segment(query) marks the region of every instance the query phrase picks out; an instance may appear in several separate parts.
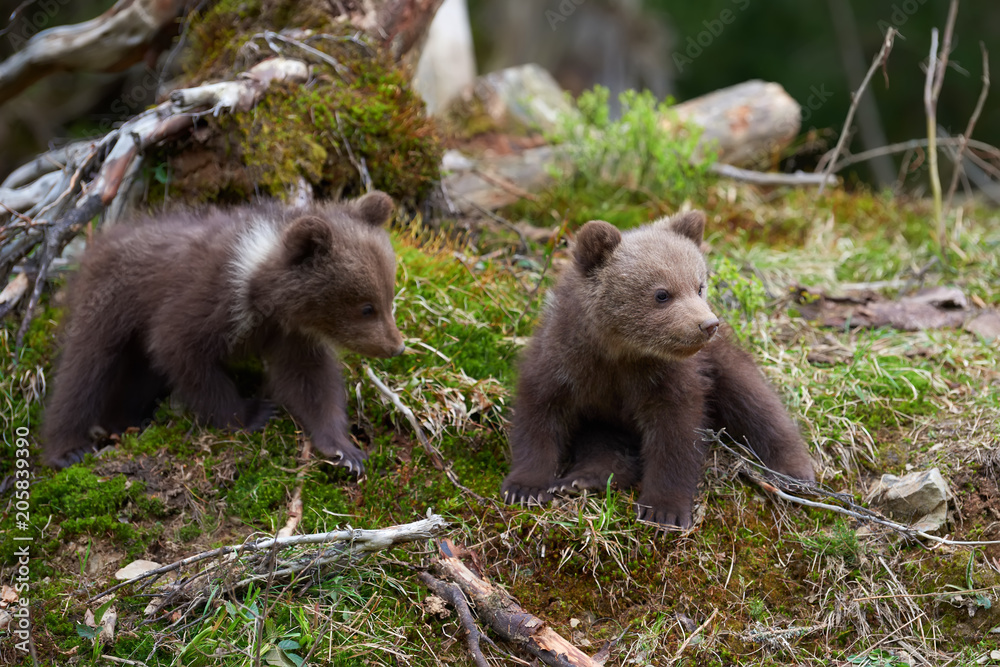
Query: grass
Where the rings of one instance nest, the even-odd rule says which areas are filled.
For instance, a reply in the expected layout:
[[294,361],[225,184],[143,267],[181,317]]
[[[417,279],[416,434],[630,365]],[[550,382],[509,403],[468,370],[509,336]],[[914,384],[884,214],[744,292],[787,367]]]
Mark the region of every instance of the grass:
[[[823,511],[782,504],[736,477],[725,455],[712,455],[699,496],[693,533],[662,535],[634,520],[631,494],[612,490],[529,509],[504,506],[496,493],[507,469],[506,428],[520,345],[533,328],[548,284],[567,258],[565,246],[518,249],[517,239],[458,237],[432,231],[418,220],[393,234],[399,259],[397,319],[413,353],[387,361],[345,357],[352,434],[370,454],[367,477],[359,482],[317,463],[303,471],[304,532],[347,526],[373,528],[416,520],[430,508],[452,521],[452,538],[474,550],[485,575],[591,655],[612,641],[610,664],[667,665],[683,645],[682,663],[694,665],[833,665],[972,664],[995,648],[989,631],[997,626],[998,549],[928,549]],[[82,624],[88,595],[111,584],[114,571],[137,556],[164,563],[283,526],[289,498],[298,483],[299,438],[293,421],[279,418],[259,434],[230,434],[197,427],[178,406],[164,405],[151,428],[125,437],[116,449],[63,472],[37,468],[31,490],[31,599],[40,664],[108,665],[102,655],[154,665],[248,665],[271,664],[392,665],[472,664],[453,619],[424,614],[427,592],[414,574],[433,557],[431,544],[395,549],[323,577],[217,595],[203,608],[174,607],[145,623],[146,597],[126,589],[114,599],[118,625],[114,642],[101,645]],[[961,331],[827,330],[805,320],[792,307],[787,288],[798,283],[834,292],[846,284],[891,281],[890,294],[918,275],[925,284],[954,284],[994,308],[1000,304],[1000,218],[995,211],[967,207],[944,266],[933,263],[932,231],[924,204],[863,193],[774,192],[766,203],[754,190],[719,182],[688,202],[709,212],[713,305],[757,359],[799,422],[827,486],[861,498],[878,475],[939,466],[964,509],[949,532],[961,539],[996,539],[999,389],[996,344]],[[19,362],[12,362],[12,320],[0,328],[0,403],[5,435],[25,424],[36,437],[45,387],[51,381],[59,310],[50,304],[32,327]],[[366,364],[413,410],[462,484],[487,500],[464,493],[433,467],[404,418],[372,387],[364,372]],[[17,535],[10,490],[5,490],[0,532]],[[500,642],[483,648],[498,664],[513,664],[514,648]],[[0,540],[3,582],[12,582],[13,541]],[[0,657],[19,660],[13,635],[0,633]],[[623,204],[633,219],[661,212]],[[601,205],[581,191],[578,210]],[[532,219],[548,226],[562,221],[541,213]],[[0,473],[10,475],[14,463],[2,456]],[[505,214],[535,216],[527,207]]]

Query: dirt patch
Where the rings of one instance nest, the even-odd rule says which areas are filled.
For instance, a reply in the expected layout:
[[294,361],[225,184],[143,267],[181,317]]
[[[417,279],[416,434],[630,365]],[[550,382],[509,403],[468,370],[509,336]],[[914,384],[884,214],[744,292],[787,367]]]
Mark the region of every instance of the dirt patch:
[[[966,540],[981,540],[985,541],[1000,540],[1000,491],[998,487],[996,469],[992,466],[984,464],[969,472],[963,472],[955,477],[953,485],[957,510],[956,515],[955,539]],[[982,547],[988,559],[1000,562],[1000,545],[993,544]]]

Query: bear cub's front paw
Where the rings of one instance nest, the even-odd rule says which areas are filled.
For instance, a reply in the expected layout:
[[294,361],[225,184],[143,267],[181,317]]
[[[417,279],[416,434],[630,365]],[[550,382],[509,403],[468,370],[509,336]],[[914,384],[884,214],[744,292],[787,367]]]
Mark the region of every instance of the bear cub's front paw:
[[540,505],[552,501],[553,495],[548,489],[548,484],[541,484],[528,482],[524,483],[507,478],[502,485],[502,495],[505,501],[510,504],[525,505]]
[[345,438],[325,442],[318,439],[314,440],[313,444],[318,453],[322,454],[328,461],[337,466],[343,468],[356,477],[361,477],[365,472],[364,461],[368,458],[367,454]]

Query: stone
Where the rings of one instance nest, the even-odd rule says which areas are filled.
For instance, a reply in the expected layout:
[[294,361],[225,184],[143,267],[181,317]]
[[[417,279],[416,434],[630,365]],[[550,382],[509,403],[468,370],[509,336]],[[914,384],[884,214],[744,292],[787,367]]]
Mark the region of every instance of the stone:
[[147,560],[138,559],[132,562],[120,569],[115,573],[115,579],[122,581],[129,580],[139,576],[151,570],[161,567],[159,563]]
[[526,64],[504,69],[481,76],[463,90],[441,113],[446,126],[460,136],[471,136],[488,130],[514,134],[546,133],[554,130],[560,115],[578,113],[568,96],[548,71],[536,64]]
[[901,477],[889,474],[883,475],[870,492],[869,498],[880,504],[891,517],[897,520],[908,522],[912,529],[927,532],[932,532],[943,527],[947,519],[947,503],[951,495],[946,482],[936,467],[929,470],[913,472]]

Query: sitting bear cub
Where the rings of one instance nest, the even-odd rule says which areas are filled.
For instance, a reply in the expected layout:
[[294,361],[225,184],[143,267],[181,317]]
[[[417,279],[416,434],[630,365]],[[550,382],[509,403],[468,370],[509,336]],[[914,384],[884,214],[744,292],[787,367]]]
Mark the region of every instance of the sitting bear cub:
[[809,483],[814,480],[813,464],[795,425],[749,355],[733,346],[718,330],[721,325],[706,303],[707,266],[700,250],[706,221],[703,212],[689,212],[623,233],[605,221],[589,221],[577,234],[572,264],[555,287],[540,326],[522,357],[510,440],[512,467],[502,487],[505,500],[516,503],[546,502],[559,492],[604,488],[610,476],[623,489],[639,483],[638,518],[666,526],[691,526],[692,504],[706,454],[696,428],[724,429],[739,441],[745,439],[768,467]]
[[402,353],[404,344],[393,318],[395,257],[385,226],[394,206],[389,195],[375,191],[352,202],[317,204],[294,210],[273,203],[193,212],[178,212],[106,230],[87,249],[70,292],[64,345],[43,427],[43,455],[46,463],[59,468],[75,463],[93,449],[92,438],[117,432],[151,417],[158,401],[173,391],[199,419],[217,427],[261,429],[275,409],[268,399],[242,397],[226,366],[237,359],[262,359],[265,371],[265,394],[288,410],[308,433],[317,452],[359,475],[366,455],[349,440],[345,390],[333,344],[370,356],[389,357]]

